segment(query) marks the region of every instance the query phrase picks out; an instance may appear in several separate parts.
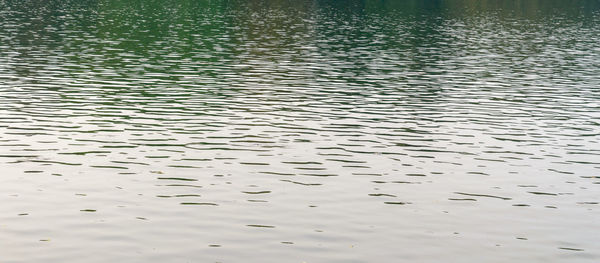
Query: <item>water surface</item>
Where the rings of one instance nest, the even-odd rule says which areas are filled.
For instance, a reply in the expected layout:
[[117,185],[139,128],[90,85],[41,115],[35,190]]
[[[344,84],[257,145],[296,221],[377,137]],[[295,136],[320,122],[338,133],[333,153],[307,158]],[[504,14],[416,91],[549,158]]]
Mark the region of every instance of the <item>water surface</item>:
[[388,1],[384,0],[236,1],[15,1],[0,1],[0,257],[5,262],[391,262],[435,262],[454,257],[459,262],[596,262],[600,261],[600,80],[600,5],[598,1]]

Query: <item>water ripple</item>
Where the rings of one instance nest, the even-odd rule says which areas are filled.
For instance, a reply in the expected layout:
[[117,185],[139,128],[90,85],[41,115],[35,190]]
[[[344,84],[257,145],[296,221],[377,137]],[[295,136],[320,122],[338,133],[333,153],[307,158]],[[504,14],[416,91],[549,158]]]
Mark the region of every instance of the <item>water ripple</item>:
[[0,229],[10,243],[1,242],[3,259],[12,262],[75,262],[86,255],[100,255],[90,262],[123,261],[166,261],[237,262],[261,257],[261,262],[365,262],[397,260],[429,262],[467,252],[479,261],[500,258],[516,262],[558,261],[598,262],[600,240],[589,229],[599,229],[600,117],[600,7],[596,1],[357,1],[253,1],[111,1],[79,0],[57,1],[8,1],[0,1],[0,166],[4,170],[0,183]]

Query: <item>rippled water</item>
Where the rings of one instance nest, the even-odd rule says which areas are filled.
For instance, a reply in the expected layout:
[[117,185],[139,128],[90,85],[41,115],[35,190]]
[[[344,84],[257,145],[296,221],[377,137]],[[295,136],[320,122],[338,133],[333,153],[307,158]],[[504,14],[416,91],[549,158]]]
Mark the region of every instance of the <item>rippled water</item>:
[[245,1],[7,1],[0,1],[0,253],[2,262],[438,262],[453,257],[459,262],[596,262],[600,261],[600,7],[599,1],[388,1],[381,0]]

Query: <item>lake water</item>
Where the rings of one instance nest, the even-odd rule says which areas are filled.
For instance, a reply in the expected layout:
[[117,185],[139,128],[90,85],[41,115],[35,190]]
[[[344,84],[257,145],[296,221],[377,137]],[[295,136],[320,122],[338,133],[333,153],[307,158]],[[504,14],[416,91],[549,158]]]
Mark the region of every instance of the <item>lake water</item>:
[[600,1],[519,0],[512,1],[264,0],[161,1],[157,0],[0,1],[0,261],[9,262],[449,262],[600,262]]

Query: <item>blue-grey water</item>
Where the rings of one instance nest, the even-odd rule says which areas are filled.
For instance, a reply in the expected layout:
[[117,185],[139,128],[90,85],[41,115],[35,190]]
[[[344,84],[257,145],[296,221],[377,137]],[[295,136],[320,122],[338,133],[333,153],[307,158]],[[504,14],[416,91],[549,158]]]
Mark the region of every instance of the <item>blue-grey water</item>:
[[120,1],[112,0],[22,1],[0,0],[0,261],[5,262],[547,262],[600,262],[600,1],[517,0],[509,1],[481,0],[361,0],[186,0],[178,1],[142,0]]

